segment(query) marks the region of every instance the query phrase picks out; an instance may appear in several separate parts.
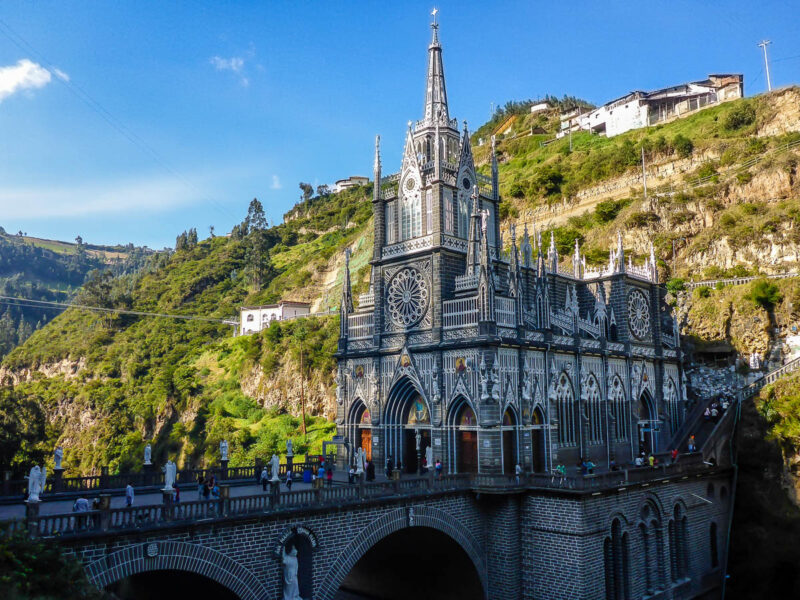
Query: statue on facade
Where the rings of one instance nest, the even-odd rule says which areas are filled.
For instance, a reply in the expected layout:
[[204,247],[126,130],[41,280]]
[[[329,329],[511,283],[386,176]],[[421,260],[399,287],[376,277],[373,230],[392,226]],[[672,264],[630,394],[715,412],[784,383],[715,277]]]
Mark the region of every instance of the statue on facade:
[[220,443],[221,460],[223,461],[227,461],[228,459],[228,443],[227,441],[223,439]]
[[144,453],[144,465],[151,465],[151,455],[152,451],[149,443],[145,446]]
[[40,502],[40,495],[44,492],[46,481],[46,467],[41,468],[36,464],[31,470],[29,475],[25,477],[28,481],[28,502]]
[[299,593],[298,566],[297,549],[293,546],[287,554],[285,545],[282,552],[283,578],[283,600],[302,600]]
[[177,470],[176,465],[172,460],[168,460],[164,468],[163,467],[165,484],[163,490],[164,491],[172,491],[176,480]]
[[425,450],[426,458],[426,463],[427,469],[431,472],[434,467],[433,450],[432,446],[428,446]]
[[54,461],[56,470],[62,470],[63,450],[60,446],[55,448],[54,453]]
[[415,429],[415,435],[416,449],[418,452],[421,448],[421,434],[419,429]]
[[363,448],[359,447],[356,452],[356,474],[360,475],[365,472],[366,466],[366,454]]
[[439,381],[439,371],[437,362],[434,359],[434,363],[432,373],[432,399],[435,404],[439,404],[441,400],[441,397]]
[[379,393],[379,379],[375,369],[373,369],[370,375],[370,398],[377,400]]
[[530,402],[533,396],[532,391],[532,378],[530,369],[525,368],[524,373],[523,384],[521,394],[523,400]]
[[491,371],[491,382],[492,388],[491,395],[492,399],[499,402],[501,398],[499,372],[498,361],[496,357]]
[[342,405],[344,401],[344,388],[345,378],[343,374],[341,369],[339,369],[336,376],[335,380],[336,384],[336,397],[338,405]]
[[277,454],[273,454],[270,461],[271,475],[271,482],[277,482],[280,480],[279,478],[280,460]]
[[286,453],[287,457],[293,457],[293,444],[291,439],[287,439],[286,442]]
[[489,399],[488,383],[488,379],[486,366],[484,357],[482,355],[481,362],[479,368],[480,392],[480,400],[485,401]]

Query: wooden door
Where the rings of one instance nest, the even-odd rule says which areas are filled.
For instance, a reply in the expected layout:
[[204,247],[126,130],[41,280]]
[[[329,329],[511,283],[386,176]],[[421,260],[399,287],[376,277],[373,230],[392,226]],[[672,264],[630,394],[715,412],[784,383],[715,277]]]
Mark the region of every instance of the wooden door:
[[477,431],[459,431],[458,435],[459,441],[457,450],[458,454],[458,466],[457,468],[459,473],[478,473],[478,459],[477,450],[478,448]]

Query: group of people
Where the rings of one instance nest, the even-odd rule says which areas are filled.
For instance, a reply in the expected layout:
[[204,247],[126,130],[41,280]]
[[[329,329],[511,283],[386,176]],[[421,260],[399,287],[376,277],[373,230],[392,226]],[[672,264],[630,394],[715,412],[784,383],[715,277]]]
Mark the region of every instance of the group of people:
[[716,423],[721,415],[728,409],[730,402],[726,396],[722,396],[719,400],[715,400],[710,405],[705,408],[703,415],[705,421],[707,422],[712,421]]
[[[375,467],[373,461],[367,458],[364,473],[365,481],[375,481]],[[355,464],[351,464],[348,473],[348,484],[355,484],[358,480],[358,472]]]
[[199,475],[197,480],[198,498],[200,500],[218,500],[220,497],[220,489],[216,481],[216,477],[212,474],[205,478],[201,475]]

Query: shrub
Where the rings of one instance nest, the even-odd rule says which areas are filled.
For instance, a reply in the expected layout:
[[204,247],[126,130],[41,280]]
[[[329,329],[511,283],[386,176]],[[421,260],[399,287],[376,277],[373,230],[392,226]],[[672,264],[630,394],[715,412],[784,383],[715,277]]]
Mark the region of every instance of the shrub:
[[692,154],[694,147],[691,140],[681,134],[677,134],[672,142],[672,145],[679,157],[686,158]]
[[763,308],[769,311],[782,300],[782,295],[778,286],[766,279],[761,279],[753,282],[746,297],[751,300],[754,304]]
[[685,283],[683,279],[679,278],[672,278],[666,283],[666,287],[669,292],[675,293],[681,291],[685,289]]
[[740,129],[755,122],[756,116],[755,108],[749,103],[741,103],[731,109],[726,116],[723,124],[726,129],[733,131]]
[[609,200],[603,201],[598,203],[595,208],[595,214],[596,218],[599,223],[607,223],[613,221],[617,216],[621,209],[628,205],[632,201],[629,199],[617,200],[619,201]]
[[640,228],[659,221],[660,219],[657,214],[650,212],[637,212],[630,215],[626,220],[625,225],[630,228]]
[[743,185],[749,183],[752,179],[752,174],[748,171],[742,171],[744,172],[737,173],[736,177],[739,184]]
[[696,298],[709,298],[711,294],[711,290],[708,286],[703,286],[695,289],[694,294]]

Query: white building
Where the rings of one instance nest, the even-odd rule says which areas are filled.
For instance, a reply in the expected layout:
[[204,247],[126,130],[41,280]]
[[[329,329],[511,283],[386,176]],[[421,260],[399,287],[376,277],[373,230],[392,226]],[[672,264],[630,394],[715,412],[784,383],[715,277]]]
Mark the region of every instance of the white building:
[[369,178],[362,176],[351,176],[345,179],[341,179],[336,181],[333,187],[333,192],[339,192],[349,188],[354,187],[360,185],[365,185],[369,183]]
[[571,131],[586,130],[612,137],[630,130],[666,122],[690,114],[708,106],[743,97],[743,76],[739,74],[712,74],[705,80],[687,83],[649,92],[635,91],[584,114],[574,110],[561,115],[561,129],[557,137],[562,137]]
[[548,102],[542,102],[531,106],[530,110],[531,114],[536,114],[547,111],[551,108]]
[[240,335],[244,335],[258,332],[269,326],[272,321],[279,321],[304,316],[310,314],[310,303],[286,301],[282,301],[277,304],[245,307],[241,307],[240,312]]

